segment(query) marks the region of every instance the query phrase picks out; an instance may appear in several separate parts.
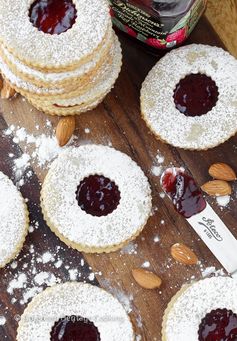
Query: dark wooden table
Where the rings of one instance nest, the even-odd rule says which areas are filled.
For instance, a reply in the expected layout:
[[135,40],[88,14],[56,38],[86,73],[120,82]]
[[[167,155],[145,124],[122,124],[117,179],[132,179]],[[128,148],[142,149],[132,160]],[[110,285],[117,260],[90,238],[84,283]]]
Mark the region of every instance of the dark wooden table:
[[[158,177],[152,174],[151,169],[158,151],[165,159],[163,166],[176,165],[185,167],[197,180],[200,185],[208,179],[207,172],[209,165],[217,161],[227,162],[237,170],[236,161],[237,151],[236,147],[237,137],[212,150],[204,152],[192,152],[175,149],[156,140],[141,118],[139,106],[139,93],[143,79],[159,58],[148,54],[124,36],[120,35],[124,57],[124,62],[121,74],[113,90],[98,108],[77,118],[76,146],[87,140],[97,143],[107,144],[109,140],[114,147],[128,154],[141,166],[148,177],[152,188],[154,213],[143,232],[127,251],[101,255],[86,255],[70,249],[61,243],[50,231],[43,221],[39,205],[40,185],[48,170],[35,164],[30,165],[34,175],[21,188],[23,195],[30,200],[28,202],[32,225],[38,224],[38,228],[28,235],[25,245],[17,260],[17,268],[8,266],[0,271],[0,316],[6,317],[6,323],[0,327],[0,340],[15,341],[18,315],[21,315],[26,305],[22,300],[24,288],[15,289],[13,294],[8,293],[9,282],[20,273],[27,273],[28,286],[34,285],[30,282],[38,272],[49,271],[64,281],[69,280],[68,267],[78,270],[81,274],[80,279],[102,286],[117,296],[122,302],[130,305],[131,310],[130,314],[137,334],[141,336],[141,340],[160,341],[162,315],[169,300],[184,283],[201,278],[202,267],[215,266],[218,270],[220,266],[213,256],[183,218],[177,215],[168,199],[159,197],[161,190]],[[49,119],[55,127],[59,118],[47,117],[33,108],[19,96],[11,101],[0,101],[0,110],[2,114],[0,118],[0,169],[13,178],[13,159],[19,157],[24,149],[24,143],[13,143],[13,135],[6,136],[3,131],[12,124],[25,127],[28,132],[37,135],[52,128],[46,128],[46,120]],[[145,261],[150,263],[149,269],[161,276],[163,283],[161,290],[148,291],[139,287],[132,278],[131,270],[141,266]],[[220,46],[224,46],[220,36],[220,27],[213,20],[214,30],[205,16],[193,33],[188,43],[194,42]],[[188,267],[175,263],[170,257],[170,246],[177,242],[183,242],[195,251],[202,265]],[[214,199],[207,199],[237,237],[236,219],[237,215],[235,194],[233,194],[230,205],[222,211]],[[38,263],[37,258],[48,250],[62,260],[64,265],[57,269],[52,262]],[[92,270],[96,275],[95,279],[88,277]],[[230,41],[230,48],[233,54],[235,47]],[[211,9],[206,14],[211,22]],[[155,243],[154,239],[158,235],[161,241]],[[90,134],[85,134],[85,128],[90,128]],[[9,158],[9,153],[13,153],[15,158]],[[233,37],[237,37],[237,28]],[[230,5],[236,3],[230,0]]]

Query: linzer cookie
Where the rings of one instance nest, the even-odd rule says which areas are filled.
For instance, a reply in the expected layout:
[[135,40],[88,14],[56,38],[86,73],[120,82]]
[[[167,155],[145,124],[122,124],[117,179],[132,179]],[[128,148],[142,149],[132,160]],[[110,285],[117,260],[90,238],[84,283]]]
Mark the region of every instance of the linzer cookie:
[[237,303],[236,299],[237,287],[237,281],[229,277],[215,277],[199,281],[191,285],[186,285],[173,297],[166,310],[163,321],[162,336],[162,341],[205,341],[214,340],[218,341],[227,340],[235,340],[237,327]]
[[20,320],[17,335],[17,341],[30,341],[34,340],[43,341],[75,340],[96,341],[135,341],[135,337],[132,324],[124,308],[118,300],[101,288],[88,284],[71,282],[57,285],[47,289],[35,297],[25,310]]
[[[50,114],[63,115],[77,114],[92,108],[101,102],[114,85],[121,68],[121,49],[118,40],[113,31],[107,1],[95,0],[90,1],[80,0],[50,0],[46,2],[42,0],[31,1],[27,0],[15,2],[13,7],[11,1],[0,0],[0,24],[2,28],[0,35],[0,71],[5,79],[10,82],[11,86],[25,97],[38,108]],[[61,105],[60,100],[68,100]]]
[[237,123],[236,119],[237,111],[237,79],[235,76],[237,72],[237,60],[227,52],[220,48],[203,45],[198,45],[194,44],[172,51],[160,60],[150,72],[143,84],[141,92],[141,108],[142,114],[147,124],[157,137],[163,141],[177,147],[194,150],[203,150],[212,148],[224,142],[236,133],[237,129]]
[[26,64],[44,70],[52,70],[74,68],[85,63],[103,46],[107,31],[111,28],[111,24],[106,2],[102,0],[78,0],[74,1],[68,0],[50,0],[46,2],[42,0],[37,0],[33,1],[29,0],[15,1],[13,5],[12,0],[0,0],[0,21],[1,29],[0,40],[7,49],[18,59],[22,61]]
[[20,251],[22,247],[26,237],[29,225],[29,220],[27,208],[23,198],[20,193],[9,178],[0,171],[0,219],[1,223],[0,246],[0,268],[5,266],[8,263],[14,258],[15,258]]
[[121,248],[130,241],[136,238],[146,224],[151,212],[151,190],[147,179],[140,167],[128,156],[112,148],[100,145],[85,145],[78,148],[72,148],[64,152],[53,163],[43,184],[41,195],[41,204],[45,220],[53,232],[66,244],[80,251],[91,253],[111,252]]
[[114,43],[111,49],[105,62],[97,72],[92,78],[87,78],[87,84],[83,84],[73,83],[66,87],[62,87],[61,84],[56,87],[50,87],[46,88],[41,86],[34,85],[33,83],[24,81],[12,72],[8,65],[4,63],[2,58],[0,56],[0,67],[3,74],[19,92],[33,100],[45,102],[52,100],[70,99],[82,95],[86,96],[88,91],[93,91],[89,98],[90,100],[94,100],[94,97],[98,95],[98,89],[102,88],[104,83],[109,85],[109,89],[113,86],[116,79],[120,71],[121,65],[121,50],[119,42],[114,33],[113,35],[113,41]]

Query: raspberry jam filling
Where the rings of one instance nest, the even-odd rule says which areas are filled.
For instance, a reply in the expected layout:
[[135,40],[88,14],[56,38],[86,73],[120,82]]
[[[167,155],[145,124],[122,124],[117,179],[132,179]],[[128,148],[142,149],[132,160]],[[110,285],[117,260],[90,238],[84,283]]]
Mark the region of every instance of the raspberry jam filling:
[[176,87],[174,91],[174,100],[176,108],[182,113],[186,116],[201,116],[205,114],[211,110],[217,104],[219,94],[217,85],[212,79],[204,74],[197,73],[199,74],[191,74],[180,80]]
[[203,211],[206,207],[206,203],[202,195],[201,191],[195,182],[195,180],[180,169],[176,168],[172,168],[165,171],[162,177],[161,182],[163,189],[166,193],[171,199],[175,208],[175,210],[186,218],[190,218],[190,217]]
[[50,341],[101,341],[100,334],[97,328],[93,323],[86,319],[80,317],[74,316],[66,317],[56,322],[52,329]]
[[205,317],[201,322],[198,333],[199,337],[198,340],[201,341],[237,341],[237,315],[230,310],[224,309],[219,309],[211,311],[209,314],[208,313]]
[[51,34],[51,35],[55,34],[59,34],[65,32],[72,27],[76,20],[77,16],[77,11],[75,6],[72,0],[37,0],[31,5],[29,13],[31,23],[40,31]]
[[76,198],[81,209],[94,216],[105,216],[113,212],[117,207],[120,201],[120,192],[117,185],[112,181],[102,175],[91,175],[91,176],[84,178],[79,185],[76,192]]

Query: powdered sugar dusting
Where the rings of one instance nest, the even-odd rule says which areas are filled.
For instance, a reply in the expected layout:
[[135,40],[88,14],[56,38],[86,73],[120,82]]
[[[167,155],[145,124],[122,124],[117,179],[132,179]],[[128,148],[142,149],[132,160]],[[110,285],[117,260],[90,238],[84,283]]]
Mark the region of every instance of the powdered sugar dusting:
[[[95,279],[95,275],[102,276],[102,272],[91,272],[87,274],[86,268],[82,271],[85,264],[83,259],[78,259],[78,266],[76,267],[72,265],[71,260],[69,260],[60,252],[64,252],[59,245],[53,248],[42,253],[42,254],[38,252],[33,244],[30,244],[28,251],[28,256],[26,253],[23,258],[12,262],[9,266],[7,279],[4,280],[8,282],[6,290],[11,297],[12,303],[18,303],[24,305],[35,296],[42,291],[43,291],[46,286],[52,286],[67,280],[74,281],[85,281],[83,280],[91,281]],[[29,261],[22,264],[22,260],[27,256],[31,258]],[[59,272],[58,269],[62,267],[64,268]],[[60,258],[65,258],[64,261]],[[67,270],[65,274],[65,270]]]
[[[144,226],[151,212],[151,193],[149,184],[147,179],[139,166],[126,155],[109,147],[98,145],[85,145],[75,149],[70,149],[61,154],[59,158],[52,164],[42,190],[43,206],[47,213],[49,224],[56,225],[60,233],[73,242],[84,245],[89,248],[104,248],[118,245],[129,239],[134,235]],[[92,174],[102,174],[115,182],[119,189],[121,198],[120,203],[116,209],[110,214],[100,218],[87,214],[82,210],[78,210],[78,203],[76,199],[75,192],[78,185],[85,177]],[[80,222],[80,229],[78,229],[78,222]],[[109,229],[109,233],[104,232]]]
[[[143,84],[141,92],[141,109],[145,119],[153,131],[158,137],[174,146],[189,149],[206,149],[211,148],[222,143],[235,134],[237,130],[236,117],[236,106],[231,103],[237,102],[237,94],[235,90],[237,86],[237,80],[234,76],[237,72],[237,60],[227,52],[220,48],[203,45],[192,44],[172,51],[165,55],[155,66],[150,72]],[[215,107],[205,115],[192,117],[188,117],[181,113],[176,109],[173,98],[173,93],[176,86],[180,80],[190,73],[200,73],[205,74],[213,79],[218,87],[219,94],[218,101]],[[197,58],[190,58],[188,57],[195,54]]]
[[231,197],[227,195],[228,196],[221,196],[216,198],[217,204],[222,207],[227,207],[230,202]]
[[[132,325],[123,307],[114,297],[98,287],[86,284],[78,283],[67,283],[55,286],[49,290],[46,290],[34,299],[31,305],[32,310],[26,310],[20,321],[18,332],[18,341],[29,341],[33,339],[44,341],[55,322],[59,320],[63,316],[84,316],[94,323],[97,327],[100,333],[101,338],[105,341],[131,341],[134,337]],[[45,317],[53,317],[44,324]],[[33,321],[32,316],[37,316],[37,321]]]
[[201,321],[205,316],[208,313],[214,309],[223,308],[229,309],[237,313],[237,307],[236,300],[232,298],[237,292],[237,282],[229,277],[213,277],[197,282],[192,285],[182,294],[177,299],[173,304],[172,308],[168,314],[164,330],[165,336],[167,341],[174,341],[172,340],[180,341],[189,340],[198,341],[198,336],[197,332]]
[[24,241],[25,237],[27,233],[28,223],[28,216],[27,216],[25,203],[21,195],[8,177],[1,172],[0,173],[0,182],[1,186],[0,197],[0,209],[1,223],[0,246],[0,266],[3,267],[6,263],[10,261],[15,254],[21,247]]
[[4,316],[0,316],[0,326],[4,326],[6,322],[6,318]]
[[155,157],[155,161],[154,159],[153,165],[151,169],[151,171],[153,175],[159,177],[157,176],[161,176],[161,173],[162,175],[164,169],[163,164],[165,161],[165,157],[161,154],[159,150],[158,149],[157,154]]
[[[84,59],[92,54],[102,43],[108,29],[112,27],[108,11],[108,6],[107,2],[99,0],[91,0],[90,2],[82,0],[75,1],[76,8],[78,9],[78,19],[71,29],[64,33],[59,35],[55,35],[43,34],[34,27],[30,22],[27,14],[29,9],[29,0],[23,0],[16,4],[12,8],[10,0],[0,1],[0,24],[1,28],[0,39],[9,50],[13,50],[19,59],[26,60],[31,65],[39,65],[43,68],[63,68],[67,66],[82,63]],[[17,34],[22,31],[22,27],[24,27],[24,34]]]
[[[60,147],[56,138],[52,132],[46,134],[44,133],[37,136],[27,132],[26,129],[18,126],[11,125],[9,128],[4,131],[5,136],[10,136],[8,135],[13,134],[13,142],[17,143],[21,143],[23,145],[24,153],[18,158],[14,159],[13,164],[14,162],[13,169],[15,181],[18,187],[24,185],[25,181],[31,178],[33,174],[31,170],[26,169],[32,165],[35,165],[40,168],[47,168],[50,163],[62,152],[70,146],[74,141],[75,137],[73,136],[66,146]],[[46,124],[49,129],[51,128],[51,124],[47,120]],[[12,153],[11,158],[15,157]]]

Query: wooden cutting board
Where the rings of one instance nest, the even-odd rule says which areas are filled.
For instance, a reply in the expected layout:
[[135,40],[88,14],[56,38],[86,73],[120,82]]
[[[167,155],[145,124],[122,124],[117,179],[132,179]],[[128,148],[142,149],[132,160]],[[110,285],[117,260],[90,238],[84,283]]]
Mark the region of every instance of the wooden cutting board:
[[[105,144],[110,141],[114,147],[128,154],[141,166],[148,177],[152,188],[154,212],[144,231],[131,246],[122,252],[117,252],[107,255],[88,255],[69,249],[54,236],[43,221],[39,205],[40,186],[48,170],[35,164],[30,165],[34,175],[21,187],[22,194],[28,199],[32,225],[39,225],[27,238],[24,248],[14,264],[0,271],[0,322],[3,315],[7,322],[0,326],[0,340],[12,341],[16,339],[17,322],[26,305],[22,300],[23,288],[15,289],[13,294],[7,292],[10,281],[20,273],[26,272],[30,283],[36,272],[49,271],[64,281],[69,279],[68,268],[78,269],[80,279],[102,286],[114,294],[128,307],[139,340],[161,341],[161,323],[164,310],[172,295],[185,283],[202,277],[202,268],[213,266],[219,269],[220,265],[182,217],[177,215],[168,199],[160,198],[159,178],[152,174],[151,169],[155,163],[157,152],[164,157],[163,167],[170,165],[185,166],[200,184],[208,180],[207,170],[210,164],[219,161],[230,163],[237,172],[236,158],[237,154],[237,136],[213,150],[202,152],[192,152],[175,149],[156,140],[141,118],[139,107],[139,93],[143,80],[158,58],[148,54],[125,36],[119,35],[123,48],[124,62],[122,71],[113,91],[108,95],[103,104],[91,112],[86,113],[77,118],[76,146],[86,141]],[[33,108],[19,96],[11,101],[0,101],[0,169],[13,178],[13,160],[21,155],[25,148],[25,144],[13,139],[13,135],[6,136],[4,132],[11,125],[25,127],[28,133],[38,135],[53,129],[48,127],[46,121],[51,120],[53,127],[57,124],[58,118],[46,116]],[[187,42],[202,43],[224,47],[237,57],[237,0],[210,0],[208,10]],[[144,262],[148,262],[149,269],[160,275],[164,282],[161,290],[148,291],[141,288],[135,283],[131,275],[131,270],[141,266]],[[188,267],[175,263],[170,257],[170,246],[177,242],[183,242],[194,249],[202,265]],[[237,236],[236,188],[228,207],[221,210],[214,200],[208,198],[211,204],[232,231]],[[64,261],[62,266],[57,268],[51,263],[38,263],[36,258],[48,250]],[[89,275],[92,270],[96,275],[95,279]],[[85,128],[90,129],[90,134],[85,134]],[[161,239],[157,243],[157,235]],[[9,158],[9,153],[15,155]]]

